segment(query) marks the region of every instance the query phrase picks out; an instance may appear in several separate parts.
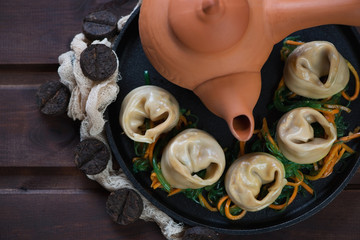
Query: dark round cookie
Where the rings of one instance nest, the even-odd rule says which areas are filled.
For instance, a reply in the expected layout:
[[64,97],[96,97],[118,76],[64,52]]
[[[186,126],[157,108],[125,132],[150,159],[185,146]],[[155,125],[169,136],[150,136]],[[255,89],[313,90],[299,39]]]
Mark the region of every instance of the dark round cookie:
[[93,175],[97,174],[101,172],[105,169],[110,158],[110,153],[107,147],[104,143],[99,140],[93,138],[89,138],[80,142],[77,146],[75,150],[75,163],[77,167],[87,175]]
[[83,32],[86,37],[87,38],[92,41],[97,40],[101,40],[105,38],[111,38],[115,36],[118,32],[117,25],[117,18],[114,14],[109,11],[105,10],[101,10],[103,11],[99,11],[91,13],[84,18],[83,23]]
[[38,107],[43,114],[50,115],[60,115],[66,113],[69,102],[70,96],[71,95],[69,89],[63,84],[59,81],[55,80],[53,81],[49,81],[41,85],[38,90],[36,95]]
[[115,71],[117,67],[117,59],[114,53],[110,48],[103,44],[92,44],[85,49],[81,54],[80,59],[80,65],[84,75],[90,79],[94,81],[101,81],[105,80],[111,76]]
[[218,240],[220,239],[220,235],[216,232],[213,230],[203,227],[195,226],[197,227],[190,228],[186,230],[182,239],[183,240]]
[[80,56],[80,63],[81,69],[86,77],[87,77],[94,81],[102,81],[110,77],[115,71],[117,67],[117,62],[116,57],[113,51],[108,47],[103,44],[92,44],[83,51]]
[[106,203],[106,210],[113,220],[119,224],[126,225],[135,222],[140,216],[143,210],[143,202],[139,194],[133,190],[128,188],[124,188],[115,191],[110,194]]

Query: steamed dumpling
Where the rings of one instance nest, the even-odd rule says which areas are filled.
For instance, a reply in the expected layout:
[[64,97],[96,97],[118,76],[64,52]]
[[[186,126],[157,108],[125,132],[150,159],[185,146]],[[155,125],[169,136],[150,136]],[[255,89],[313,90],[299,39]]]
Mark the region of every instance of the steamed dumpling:
[[[161,169],[165,178],[172,187],[184,189],[190,188],[192,189],[196,189],[213,184],[221,177],[225,168],[225,156],[223,150],[216,140],[206,132],[196,129],[188,129],[183,131],[173,138],[164,149],[161,160]],[[206,168],[206,173],[204,178],[199,177],[196,173]]]
[[[289,56],[286,62],[284,70],[284,81],[286,85],[290,90],[299,95],[302,96],[315,99],[320,99],[329,97],[343,90],[349,81],[349,70],[345,60],[332,43],[324,41],[315,41],[306,43],[296,48]],[[327,79],[324,84],[321,80],[322,77]]]
[[[176,126],[179,119],[179,105],[175,97],[165,90],[156,86],[145,85],[137,88],[131,91],[124,99],[121,106],[119,121],[122,128],[127,136],[131,139],[138,142],[152,143],[161,134],[169,131]],[[152,128],[150,128],[145,131],[141,130],[145,123],[145,119],[149,119],[159,123]]]
[[[285,114],[278,122],[276,136],[278,143],[280,149],[286,158],[296,163],[305,164],[313,163],[318,161],[327,155],[331,148],[337,137],[337,131],[334,125],[328,122],[322,114],[316,110],[308,107],[304,107],[302,108],[297,108]],[[310,124],[318,122],[324,130],[326,137],[322,138],[314,137],[314,130]]]
[[[246,154],[234,161],[227,172],[225,178],[225,186],[227,193],[232,201],[239,207],[247,211],[252,211],[250,212],[258,211],[265,208],[271,204],[277,199],[286,183],[285,172],[283,164],[281,162],[271,155],[266,153],[249,153],[251,154]],[[259,201],[257,197],[260,192],[261,187],[266,184],[270,184],[267,195]]]

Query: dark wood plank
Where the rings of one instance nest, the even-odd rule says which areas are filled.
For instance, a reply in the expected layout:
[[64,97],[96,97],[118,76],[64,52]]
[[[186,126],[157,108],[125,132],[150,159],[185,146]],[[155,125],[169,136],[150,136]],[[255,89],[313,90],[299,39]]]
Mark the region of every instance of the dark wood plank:
[[[54,190],[34,191],[9,190],[8,192],[0,194],[1,209],[0,222],[0,238],[8,240],[27,239],[88,239],[164,239],[155,223],[146,223],[140,220],[134,225],[120,226],[112,222],[105,211],[105,204],[108,193],[101,190],[96,191],[70,190],[58,191]],[[221,235],[221,239],[241,239],[245,240],[282,239],[302,240],[307,239],[329,239],[356,240],[360,235],[359,220],[360,208],[358,201],[359,191],[350,190],[342,193],[322,211],[308,219],[293,226],[277,231],[258,235],[244,236],[235,236]]]
[[0,155],[0,167],[49,167],[53,166],[74,167],[73,158],[73,148],[79,143],[79,128],[78,123],[73,121],[66,116],[56,117],[51,117],[45,116],[40,113],[36,104],[35,96],[38,85],[21,86],[11,85],[4,85],[0,87],[1,94],[0,95],[1,108],[0,129],[1,134]]
[[[332,202],[324,209],[308,219],[295,225],[279,231],[251,236],[241,236],[241,240],[274,239],[290,239],[294,240],[313,239],[333,239],[352,240],[359,239],[360,233],[358,226],[360,222],[359,213],[360,215],[360,206],[358,202],[359,191],[348,190],[343,192]],[[224,237],[224,239],[238,239],[232,235],[230,238]]]
[[[35,1],[15,0],[13,1],[0,1],[0,37],[0,53],[0,64],[33,64],[56,63],[59,55],[69,50],[71,40],[76,34],[81,32],[82,28],[82,20],[89,12],[109,2],[111,0],[67,0],[55,1],[41,0]],[[117,0],[118,4],[123,6],[117,9],[120,15],[126,15],[130,13],[137,1],[135,0]]]
[[28,87],[31,85],[37,85],[35,86],[31,86],[35,89],[41,84],[51,80],[59,80],[60,78],[57,72],[59,66],[57,63],[52,65],[0,65],[0,91],[3,89],[10,89],[9,85],[13,85],[13,88],[17,87],[21,92],[21,86],[18,85],[24,85]]
[[74,166],[74,167],[27,167],[0,167],[0,192],[5,189],[15,189],[27,191],[36,190],[46,190],[51,189],[55,190],[92,189],[98,189],[102,187],[98,183],[87,178],[85,174],[84,174]]
[[91,191],[77,190],[57,191],[45,190],[43,191],[17,191],[0,194],[0,200],[1,204],[0,209],[1,213],[0,218],[0,239],[4,240],[49,239],[55,240],[74,239],[159,239],[163,239],[159,229],[154,223],[150,224],[140,220],[135,225],[123,226],[118,225],[112,221],[105,211],[105,205],[107,197],[109,193],[103,190]]
[[358,170],[349,183],[349,184],[353,185],[357,185],[360,190],[360,169],[358,169]]

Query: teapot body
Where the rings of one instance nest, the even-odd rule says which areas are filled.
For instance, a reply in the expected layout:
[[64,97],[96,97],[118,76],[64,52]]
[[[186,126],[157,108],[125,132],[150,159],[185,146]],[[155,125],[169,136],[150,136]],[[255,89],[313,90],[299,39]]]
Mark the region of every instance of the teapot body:
[[142,45],[146,56],[157,71],[168,80],[184,88],[192,90],[197,94],[208,109],[218,116],[224,118],[234,136],[240,140],[248,140],[252,135],[254,126],[252,112],[259,97],[261,86],[261,69],[271,52],[274,45],[289,34],[295,31],[314,26],[325,24],[341,24],[360,25],[360,0],[321,0],[317,1],[309,0],[198,0],[143,0],[140,10],[139,25],[139,32]]

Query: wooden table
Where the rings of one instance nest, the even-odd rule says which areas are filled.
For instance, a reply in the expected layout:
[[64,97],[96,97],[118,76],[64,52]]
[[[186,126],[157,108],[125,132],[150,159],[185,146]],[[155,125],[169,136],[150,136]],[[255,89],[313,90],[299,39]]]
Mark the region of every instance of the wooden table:
[[[0,126],[0,240],[24,239],[164,239],[157,225],[139,220],[134,225],[120,226],[113,222],[105,211],[105,203],[109,193],[96,183],[91,181],[74,166],[73,148],[79,143],[79,124],[66,117],[48,117],[39,113],[35,99],[35,94],[39,86],[46,81],[59,79],[57,72],[59,55],[69,50],[69,45],[74,35],[81,31],[83,17],[97,6],[109,1],[72,0],[52,1],[45,0],[31,1],[20,0],[8,1],[0,1],[0,107],[1,111]],[[279,231],[253,236],[231,236],[221,235],[223,239],[360,239],[360,174],[359,170],[346,189],[331,203],[323,210],[314,216],[298,224]],[[131,11],[136,1],[120,0],[119,15],[125,15]]]

